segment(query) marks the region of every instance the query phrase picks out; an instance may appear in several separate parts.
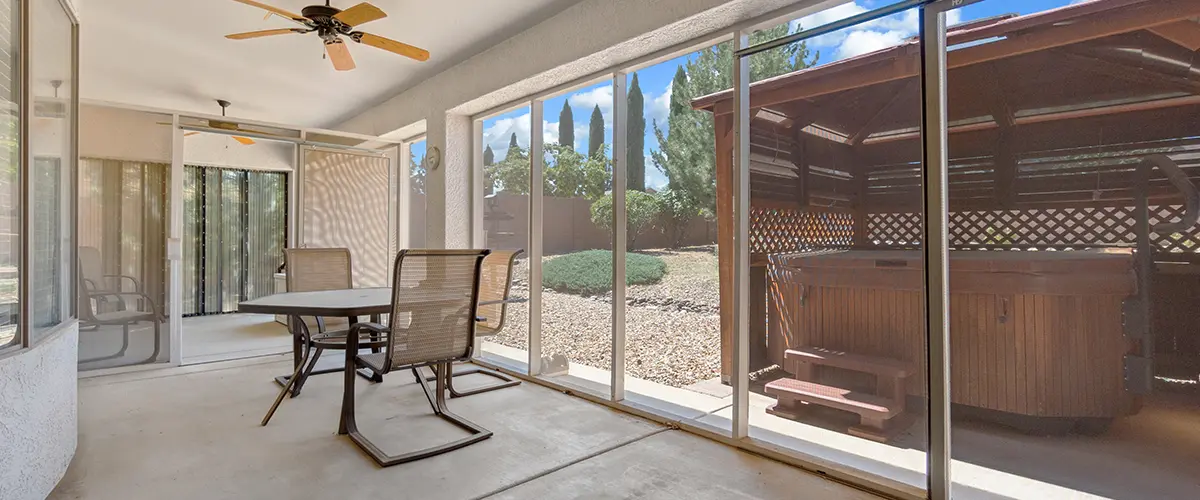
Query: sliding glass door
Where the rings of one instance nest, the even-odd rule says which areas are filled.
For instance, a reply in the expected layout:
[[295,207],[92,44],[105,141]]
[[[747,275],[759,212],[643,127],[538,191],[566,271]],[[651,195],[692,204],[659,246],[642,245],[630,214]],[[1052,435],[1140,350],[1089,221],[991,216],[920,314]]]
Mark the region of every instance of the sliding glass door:
[[282,264],[287,232],[287,173],[195,166],[185,166],[184,207],[183,316],[193,316],[236,312],[238,302],[274,293],[274,276]]

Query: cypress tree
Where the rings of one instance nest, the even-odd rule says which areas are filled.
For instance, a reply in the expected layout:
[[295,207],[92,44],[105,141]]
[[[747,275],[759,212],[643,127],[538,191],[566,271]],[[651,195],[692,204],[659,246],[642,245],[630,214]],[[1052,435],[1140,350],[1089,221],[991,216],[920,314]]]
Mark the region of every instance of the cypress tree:
[[627,123],[627,190],[645,191],[645,168],[644,145],[645,134],[644,99],[639,83],[637,74],[635,72],[628,90],[627,107],[629,115]]
[[505,160],[506,160],[513,155],[514,151],[519,151],[519,146],[515,132],[511,134],[509,147],[506,152]]
[[564,100],[563,107],[560,112],[558,125],[559,139],[559,144],[565,146],[571,150],[575,149],[574,138],[574,131],[573,114],[569,104],[569,100]]
[[603,117],[600,109],[597,104],[590,115],[589,130],[588,157],[594,156],[597,152],[601,150],[604,144],[604,135],[605,129]]

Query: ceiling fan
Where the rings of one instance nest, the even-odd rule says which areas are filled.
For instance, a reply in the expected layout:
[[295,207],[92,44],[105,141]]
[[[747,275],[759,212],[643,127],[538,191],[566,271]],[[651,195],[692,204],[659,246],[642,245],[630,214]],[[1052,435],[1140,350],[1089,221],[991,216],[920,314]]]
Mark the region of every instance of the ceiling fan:
[[386,17],[385,13],[370,3],[363,2],[344,10],[329,6],[329,0],[323,5],[305,6],[299,14],[252,0],[234,0],[234,1],[266,10],[269,16],[273,14],[295,22],[304,27],[265,30],[225,35],[228,39],[240,40],[277,35],[317,33],[324,43],[326,51],[336,70],[345,71],[355,69],[355,62],[342,38],[343,36],[355,42],[375,47],[420,61],[429,60],[429,54],[426,50],[383,37],[355,30],[357,26]]
[[[209,119],[205,121],[209,128],[217,129],[226,131],[250,133],[262,135],[276,135],[266,132],[241,128],[238,123],[221,120]],[[243,145],[252,145],[256,143],[253,139],[246,137],[233,135],[232,138]],[[222,109],[221,117],[226,116],[226,108],[230,106],[231,102],[221,99],[215,100]],[[185,137],[202,133],[197,131],[189,131],[184,134]],[[158,125],[171,125],[171,123],[165,123],[159,122]]]

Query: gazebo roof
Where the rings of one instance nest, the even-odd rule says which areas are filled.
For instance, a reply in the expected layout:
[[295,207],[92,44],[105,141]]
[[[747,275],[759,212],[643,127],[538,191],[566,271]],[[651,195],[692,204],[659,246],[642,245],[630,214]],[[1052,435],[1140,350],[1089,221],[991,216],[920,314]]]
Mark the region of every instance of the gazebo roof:
[[[952,200],[997,198],[994,185],[968,187],[967,178],[991,179],[1004,169],[1002,163],[1021,164],[1021,183],[1025,181],[1045,158],[1054,158],[1054,174],[1079,171],[1080,177],[1058,177],[1044,197],[1057,200],[1055,193],[1076,190],[1074,184],[1125,190],[1130,186],[1129,164],[1156,147],[1164,147],[1180,165],[1200,176],[1200,71],[1200,2],[1193,0],[1096,0],[1023,16],[1005,15],[965,23],[948,29],[947,81],[952,161]],[[759,81],[750,86],[752,155],[780,139],[815,142],[823,146],[805,150],[805,169],[820,167],[848,175],[870,174],[873,195],[887,192],[878,186],[882,171],[917,173],[913,164],[920,162],[920,131],[919,42],[915,37],[893,47]],[[732,113],[732,89],[694,99],[692,107],[723,115]],[[1078,164],[1080,155],[1119,156],[1108,165]],[[797,153],[780,156],[787,167],[794,167]],[[880,195],[871,204],[891,203]],[[1160,178],[1160,194],[1170,194]],[[809,170],[808,175],[838,179]],[[1111,182],[1098,174],[1115,174]],[[983,171],[970,165],[987,163]],[[785,143],[773,149],[788,150]]]

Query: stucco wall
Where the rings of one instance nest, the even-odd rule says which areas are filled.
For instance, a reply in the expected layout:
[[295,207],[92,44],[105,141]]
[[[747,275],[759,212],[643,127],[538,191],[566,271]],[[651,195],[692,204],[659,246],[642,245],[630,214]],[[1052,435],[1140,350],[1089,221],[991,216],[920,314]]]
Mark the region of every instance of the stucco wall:
[[63,476],[75,452],[77,444],[77,367],[78,323],[65,327],[36,346],[0,360],[0,500],[42,500],[49,494]]

